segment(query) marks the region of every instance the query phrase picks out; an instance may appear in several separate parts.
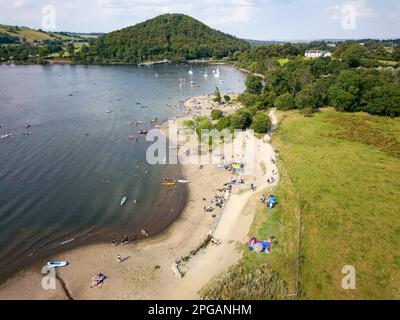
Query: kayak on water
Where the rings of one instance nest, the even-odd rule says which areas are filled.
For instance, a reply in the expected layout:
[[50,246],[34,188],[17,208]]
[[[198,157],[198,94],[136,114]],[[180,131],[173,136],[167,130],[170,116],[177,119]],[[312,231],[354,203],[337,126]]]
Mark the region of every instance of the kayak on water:
[[51,261],[53,262],[48,262],[47,265],[49,268],[64,267],[68,265],[68,261]]
[[124,206],[124,205],[126,202],[127,201],[127,197],[126,196],[122,198],[120,205],[123,206]]

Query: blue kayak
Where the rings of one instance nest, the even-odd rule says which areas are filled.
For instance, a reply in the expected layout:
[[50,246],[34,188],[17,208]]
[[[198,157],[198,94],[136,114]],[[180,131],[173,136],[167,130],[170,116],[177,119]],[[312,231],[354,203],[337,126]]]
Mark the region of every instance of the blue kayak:
[[47,265],[49,268],[64,267],[68,265],[68,261],[51,261],[53,262],[48,262]]

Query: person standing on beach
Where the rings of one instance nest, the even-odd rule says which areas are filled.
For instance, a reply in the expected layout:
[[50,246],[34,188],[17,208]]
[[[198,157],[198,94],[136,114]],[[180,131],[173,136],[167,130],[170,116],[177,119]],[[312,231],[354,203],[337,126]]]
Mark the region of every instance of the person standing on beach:
[[114,233],[112,239],[112,243],[115,247],[117,245],[116,240],[116,236]]
[[122,259],[120,255],[118,253],[117,258],[118,263],[121,263],[122,261]]

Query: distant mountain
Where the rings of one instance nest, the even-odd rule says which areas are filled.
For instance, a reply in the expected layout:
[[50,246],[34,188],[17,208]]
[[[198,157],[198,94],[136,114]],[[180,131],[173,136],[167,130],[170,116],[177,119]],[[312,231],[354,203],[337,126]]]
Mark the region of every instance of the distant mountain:
[[264,40],[258,40],[246,39],[242,39],[245,41],[249,43],[252,47],[256,47],[268,45],[275,44],[281,44],[285,42],[280,41],[276,41],[270,40],[272,41]]
[[139,24],[110,33],[98,38],[95,45],[95,49],[98,56],[106,61],[137,63],[141,62],[168,59],[175,61],[216,57],[221,58],[227,56],[235,51],[248,49],[251,46],[245,41],[213,29],[197,20],[182,14],[165,14]]

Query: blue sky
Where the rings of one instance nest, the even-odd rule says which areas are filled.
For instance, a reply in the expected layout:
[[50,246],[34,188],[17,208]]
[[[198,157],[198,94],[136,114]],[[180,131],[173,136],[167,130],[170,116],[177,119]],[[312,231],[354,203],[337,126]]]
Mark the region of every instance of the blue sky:
[[196,1],[174,0],[0,0],[0,24],[23,25],[36,28],[41,28],[43,19],[42,8],[46,5],[52,5],[55,9],[56,31],[97,32],[107,32],[129,26],[164,13],[185,13],[219,30],[244,38],[267,40],[306,40],[326,38],[334,39],[353,38],[400,38],[400,0],[286,0],[206,0]]

